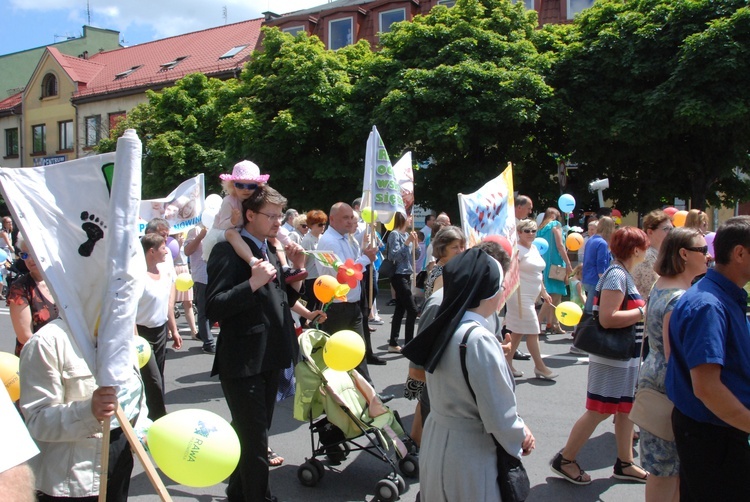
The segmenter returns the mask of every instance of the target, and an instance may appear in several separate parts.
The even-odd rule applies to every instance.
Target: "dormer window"
[[[160,65],[161,67],[160,71],[164,71],[172,69],[176,66],[182,61],[188,57],[189,56],[184,56],[176,58],[174,60]]]
[[[238,54],[240,52],[248,46],[246,45],[241,45],[243,46],[238,46],[234,47],[219,57],[219,59],[226,59],[231,58]]]
[[[131,68],[115,75],[115,80],[127,78],[126,77],[135,71],[142,67],[142,65],[138,65],[138,66],[131,67]]]
[[[58,84],[56,76],[51,73],[46,74],[42,81],[42,98],[50,97],[58,95]]]

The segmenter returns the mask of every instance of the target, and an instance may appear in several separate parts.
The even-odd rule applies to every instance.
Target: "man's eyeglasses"
[[[259,214],[261,214],[269,218],[269,220],[274,221],[281,221],[284,219],[284,215],[282,214],[271,215],[260,211],[255,211]]]
[[[234,182],[235,189],[236,188],[242,190],[242,189],[249,190],[256,190],[259,184],[255,183],[248,183]]]
[[[19,252],[19,257],[23,260],[25,260],[29,258],[30,256],[28,252],[21,252],[20,254]]]
[[[703,246],[699,247],[685,247],[684,249],[689,250],[687,251],[697,252],[703,254],[704,256],[708,254],[708,246]]]
[[[535,229],[523,229],[522,232],[528,234],[533,234],[537,233],[537,230]]]

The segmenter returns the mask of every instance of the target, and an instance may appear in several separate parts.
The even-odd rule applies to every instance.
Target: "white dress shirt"
[[[359,245],[355,240],[349,238],[349,234],[340,235],[333,227],[329,226],[320,238],[318,245],[317,250],[322,251],[330,251],[334,253],[343,261],[349,258],[353,259],[357,263],[362,264],[363,268],[371,263],[369,258],[360,251]],[[360,300],[361,291],[361,286],[358,282],[356,287],[351,289],[347,295],[347,302],[355,303]],[[321,275],[329,275],[336,276],[336,271],[329,267],[323,267],[321,263],[317,265]]]

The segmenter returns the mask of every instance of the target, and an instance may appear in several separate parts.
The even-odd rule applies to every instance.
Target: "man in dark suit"
[[[221,329],[211,376],[219,374],[223,392],[232,416],[232,422],[240,440],[242,452],[238,466],[230,477],[227,492],[229,502],[250,502],[273,501],[268,480],[268,430],[271,423],[277,390],[282,371],[298,358],[298,348],[290,308],[299,298],[299,292],[291,285],[285,285],[274,245],[268,245],[267,239],[276,237],[283,218],[286,199],[270,186],[263,186],[243,202],[244,229],[240,232],[244,241],[259,260],[251,267],[239,257],[228,242],[221,242],[213,248],[208,263],[207,314],[210,319],[220,321]],[[305,258],[298,245],[289,245],[286,250],[288,262],[295,267],[303,267]]]

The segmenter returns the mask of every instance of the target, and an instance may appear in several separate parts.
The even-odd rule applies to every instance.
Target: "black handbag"
[[[492,435],[496,447],[496,451],[498,467],[498,475],[497,479],[501,495],[502,502],[524,502],[530,493],[530,480],[521,460],[506,452]],[[464,378],[474,400],[476,403],[476,396],[469,382],[466,364],[466,346],[469,336],[476,326],[476,325],[469,328],[464,336],[460,346],[459,344],[461,366]]]
[[[394,260],[389,259],[389,246],[386,240],[386,252],[384,257],[378,270],[378,274],[380,278],[386,278],[390,279],[394,275],[396,271],[396,265]]]
[[[636,346],[635,324],[624,328],[602,328],[597,311],[592,314],[585,313],[577,327],[573,345],[577,348],[594,355],[616,360],[629,360],[635,356]],[[627,298],[627,293],[621,306],[622,311],[626,305]]]
[[[420,289],[424,289],[428,273],[424,270],[419,272],[416,276],[415,283],[416,287]]]

